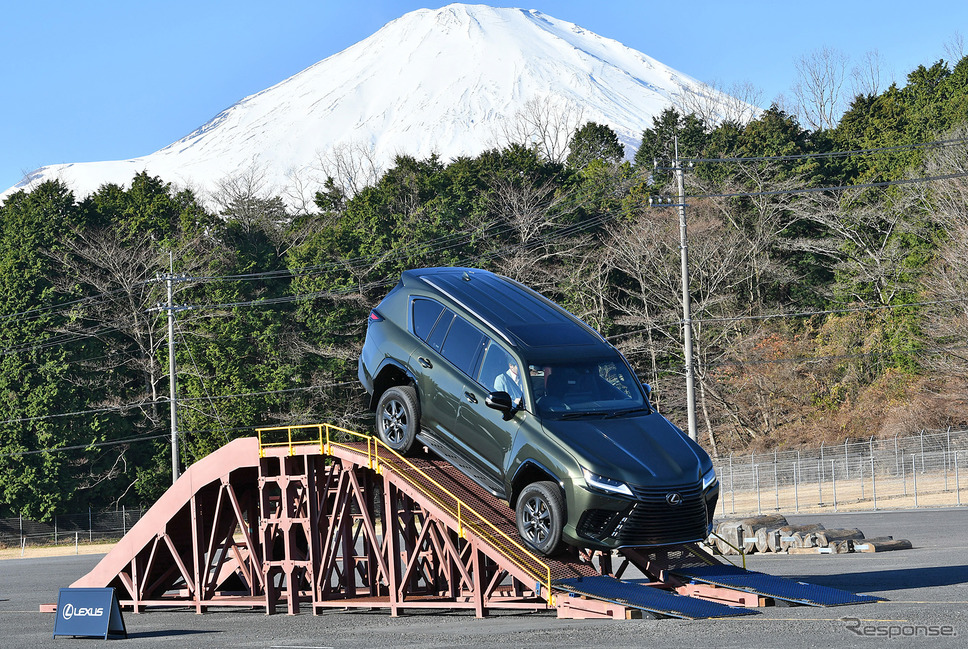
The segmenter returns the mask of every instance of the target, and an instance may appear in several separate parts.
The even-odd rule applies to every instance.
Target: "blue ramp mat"
[[[861,595],[838,589],[801,582],[790,579],[747,570],[727,564],[719,564],[673,569],[672,573],[681,578],[687,579],[804,605],[823,607],[878,602],[885,598],[867,595]]]
[[[756,614],[756,611],[741,607],[732,607],[717,603],[681,595],[650,586],[628,582],[605,576],[587,576],[583,577],[558,580],[552,583],[554,588],[592,598],[671,617],[691,619],[712,618]]]

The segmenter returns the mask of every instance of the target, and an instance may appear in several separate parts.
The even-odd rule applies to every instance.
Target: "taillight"
[[[381,315],[374,309],[369,313],[368,322],[380,322],[384,320],[384,317]]]

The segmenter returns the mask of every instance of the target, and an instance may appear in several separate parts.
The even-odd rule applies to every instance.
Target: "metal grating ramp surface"
[[[611,577],[600,575],[557,580],[553,584],[554,588],[592,598],[671,617],[691,619],[712,618],[756,614],[756,611],[741,607],[732,607],[717,603],[672,593],[655,587],[623,581]]]
[[[796,581],[795,580],[742,569],[735,566],[722,564],[715,565],[678,568],[672,571],[677,576],[691,580],[805,605],[823,607],[877,602],[885,599],[875,596],[854,594],[848,591]]]

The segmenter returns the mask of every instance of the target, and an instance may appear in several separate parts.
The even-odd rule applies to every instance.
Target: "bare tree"
[[[955,176],[919,188],[922,203],[937,225],[945,235],[926,279],[926,285],[930,295],[938,303],[928,306],[929,337],[936,352],[927,359],[930,365],[947,376],[968,379],[968,349],[963,341],[968,340],[968,275],[968,181],[968,147],[960,144],[937,149],[928,159],[926,173],[931,176],[948,175]],[[968,128],[963,128],[951,135],[951,139],[964,141],[968,136]]]
[[[289,208],[293,215],[307,215],[316,211],[314,200],[316,192],[322,183],[318,175],[313,169],[306,167],[299,169],[293,167],[284,172],[288,182],[283,191],[283,195]]]
[[[318,169],[323,178],[329,178],[333,179],[335,186],[345,197],[350,198],[366,187],[373,185],[377,182],[383,170],[379,166],[374,148],[363,141],[346,140],[336,144],[329,150],[317,154],[317,161]]]
[[[158,365],[156,354],[164,340],[164,333],[159,330],[148,308],[158,296],[158,286],[152,281],[164,268],[149,234],[124,246],[110,229],[77,229],[71,237],[65,237],[63,245],[69,254],[47,253],[62,265],[64,272],[55,276],[58,288],[68,295],[76,292],[78,285],[90,287],[93,294],[103,296],[96,300],[79,302],[72,317],[65,325],[65,333],[79,334],[102,340],[107,353],[102,357],[81,363],[95,376],[109,374],[122,367],[141,375],[145,404],[154,404],[158,398],[158,387],[166,371]],[[150,419],[158,418],[152,406],[144,411]]]
[[[762,100],[762,91],[747,81],[734,83],[727,87],[722,87],[715,81],[699,86],[687,86],[672,96],[673,104],[682,115],[694,114],[700,117],[709,128],[723,122],[732,122],[738,124],[745,124],[754,119],[760,111],[758,107]]]
[[[65,295],[89,295],[74,302],[70,315],[57,329],[58,333],[71,339],[86,339],[83,350],[71,364],[78,370],[64,377],[92,398],[90,406],[94,408],[119,408],[131,413],[140,412],[142,418],[125,415],[136,430],[149,431],[163,425],[168,412],[159,402],[162,387],[167,379],[167,370],[158,363],[159,353],[165,341],[164,330],[156,315],[148,311],[161,297],[160,287],[153,279],[164,267],[150,235],[145,234],[122,245],[116,233],[109,228],[95,229],[75,229],[70,235],[61,238],[61,249],[43,252],[60,266],[60,271],[50,276],[56,289]],[[75,464],[78,471],[84,471],[77,488],[91,488],[104,481],[122,476],[134,485],[135,477],[125,473],[129,444],[119,444],[79,457]],[[96,458],[109,453],[117,454],[106,464]]]
[[[494,193],[491,203],[493,211],[515,232],[518,244],[526,246],[534,241],[541,233],[554,226],[560,215],[555,209],[563,203],[561,195],[556,194],[557,184],[552,180],[536,181],[526,178],[511,178],[495,175],[492,182]]]
[[[745,277],[743,294],[746,313],[757,313],[765,301],[764,286],[777,281],[792,281],[786,266],[780,262],[778,251],[783,235],[797,218],[792,208],[797,199],[795,194],[785,192],[802,186],[802,181],[794,176],[777,181],[782,175],[781,163],[774,161],[737,164],[719,188],[702,186],[701,192],[712,194],[746,194],[743,209],[738,209],[734,198],[714,198],[708,205],[718,211],[724,223],[747,251],[749,267]],[[697,177],[693,182],[702,183]]]
[[[564,279],[559,271],[560,261],[567,257],[577,257],[583,238],[574,234],[564,237],[557,233],[562,223],[580,207],[580,203],[572,193],[562,191],[559,184],[552,179],[541,179],[528,176],[509,176],[493,173],[489,183],[493,190],[490,196],[489,207],[490,221],[476,226],[481,232],[502,232],[494,240],[500,243],[487,254],[501,273],[541,290],[555,293]]]
[[[522,144],[526,146],[534,146],[545,159],[557,163],[563,163],[567,157],[572,136],[576,130],[583,122],[583,108],[564,99],[544,96],[530,98],[518,112],[500,122],[499,131],[496,136],[499,146],[507,146],[513,144]]]
[[[274,246],[277,256],[281,258],[289,250],[306,240],[319,225],[313,220],[304,220],[300,228],[292,228],[293,220],[282,198],[271,194],[266,179],[266,168],[262,165],[254,163],[237,175],[227,176],[220,180],[212,197],[220,216],[236,221],[245,232],[261,231]]]
[[[679,219],[675,210],[653,210],[629,223],[613,226],[606,247],[609,272],[624,279],[607,292],[608,306],[618,324],[628,330],[616,339],[617,346],[633,359],[644,356],[648,358],[650,382],[657,383],[674,358],[681,363],[682,351],[681,316],[682,312]],[[735,428],[756,433],[758,426],[743,419],[745,415],[732,408],[724,390],[717,385],[717,379],[709,370],[731,347],[732,325],[720,317],[733,314],[735,290],[747,282],[750,271],[749,252],[734,230],[724,225],[712,204],[698,203],[689,209],[690,294],[693,306],[695,371],[700,384],[699,397],[710,447],[715,454],[718,447],[715,433],[722,420],[731,420]],[[666,395],[656,394],[666,402],[685,407],[677,396],[682,391],[678,384]]]
[[[853,95],[878,96],[884,84],[883,74],[883,58],[877,49],[865,53],[861,62],[852,68],[851,73]]]
[[[815,130],[834,128],[844,110],[843,88],[847,75],[849,59],[846,54],[838,50],[825,46],[800,58],[794,63],[799,77],[794,89],[798,112],[805,123]]]
[[[944,49],[950,60],[954,65],[966,55],[964,36],[959,31],[955,31],[950,40],[945,43]]]
[[[914,289],[905,261],[910,252],[907,240],[929,236],[919,223],[912,197],[906,194],[889,201],[873,202],[858,189],[827,194],[811,194],[798,204],[801,218],[817,225],[824,236],[799,239],[791,244],[792,248],[817,254],[819,258],[827,260],[832,269],[851,281],[837,284],[838,297],[848,303],[889,305],[900,292]]]

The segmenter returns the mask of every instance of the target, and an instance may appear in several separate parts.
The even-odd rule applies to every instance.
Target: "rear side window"
[[[455,313],[445,309],[428,337],[426,342],[436,351],[440,352],[443,341],[451,325],[455,318]]]
[[[458,368],[468,375],[472,376],[486,339],[484,335],[469,323],[461,318],[457,317],[452,324],[441,349],[441,354]]]
[[[416,336],[425,341],[427,340],[444,307],[439,303],[435,301],[426,299],[415,299],[413,302],[413,331]]]

